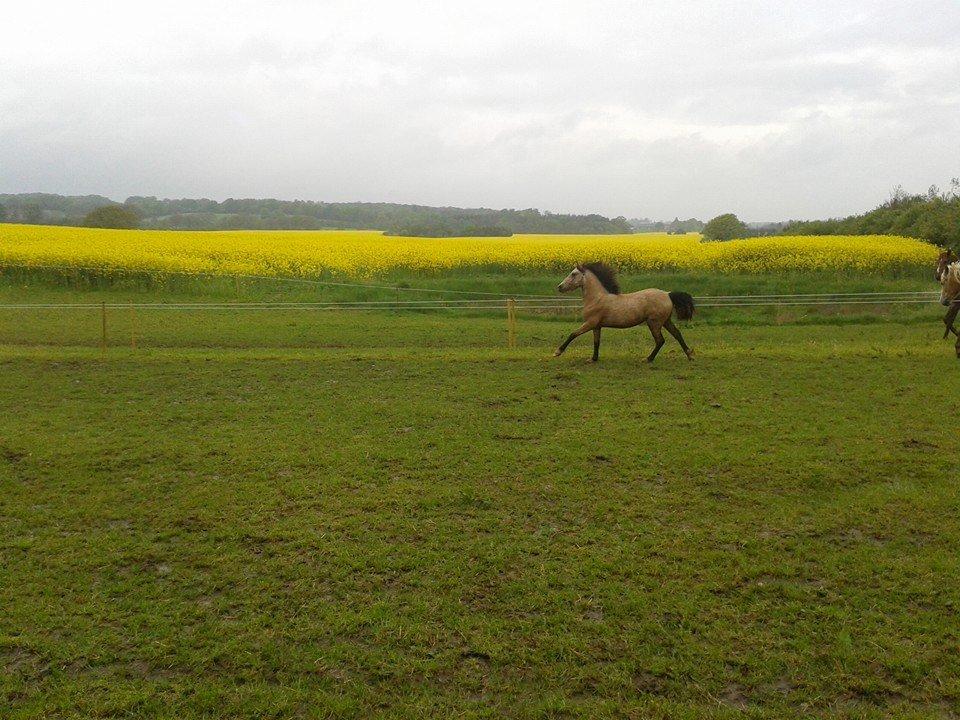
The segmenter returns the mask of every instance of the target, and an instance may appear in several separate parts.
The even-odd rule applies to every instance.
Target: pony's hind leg
[[[647,358],[647,363],[652,363],[655,359],[660,350],[665,343],[662,333],[660,324],[652,321],[647,323],[656,344],[654,348]]]
[[[693,360],[693,352],[686,344],[679,329],[678,329],[670,318],[664,324],[664,328],[676,339],[685,353],[689,360]]]
[[[597,362],[599,358],[599,351],[601,336],[601,328],[599,326],[593,329],[593,337],[594,341],[593,348],[592,362]]]

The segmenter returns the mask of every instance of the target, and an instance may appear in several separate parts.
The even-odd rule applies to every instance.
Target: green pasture
[[[960,365],[942,334],[937,306],[911,308],[706,311],[682,328],[698,359],[689,363],[671,338],[654,365],[642,362],[652,343],[646,330],[605,330],[600,363],[590,364],[590,338],[580,338],[560,359],[549,356],[575,320],[569,317],[521,315],[516,348],[509,348],[503,312],[110,312],[107,350],[99,350],[99,310],[0,310],[0,718],[366,718],[370,717],[663,718],[950,718],[960,714],[960,531],[956,418]],[[233,282],[159,287],[112,282],[85,287],[48,278],[6,276],[0,286],[0,303],[212,299],[237,294]],[[625,278],[625,287],[656,285],[706,295],[757,283],[758,292],[837,290],[838,278],[755,279]],[[548,292],[560,278],[453,278],[436,286]],[[314,290],[249,286],[244,297],[305,297]],[[883,289],[932,289],[922,277],[884,281]]]
[[[108,311],[107,344],[173,347],[322,347],[363,343],[380,345],[404,342],[447,345],[449,339],[433,330],[458,323],[457,318],[487,319],[462,326],[456,334],[478,345],[494,347],[506,339],[506,295],[514,296],[523,308],[527,296],[548,296],[575,302],[575,296],[560,296],[555,289],[562,276],[454,272],[443,276],[402,275],[374,278],[289,279],[117,273],[106,274],[22,270],[7,268],[0,270],[0,343],[72,345],[99,345],[103,333],[99,303],[213,303],[218,304],[371,302],[388,303],[388,312],[333,318],[328,311],[296,309],[193,311],[122,309]],[[620,278],[624,292],[649,287],[688,291],[698,299],[706,296],[934,291],[938,288],[931,278],[918,274],[881,278],[848,274],[746,275],[709,275],[666,273],[655,275],[626,275]],[[694,325],[863,324],[891,321],[904,324],[934,322],[942,313],[934,302],[919,304],[792,305],[786,304],[738,309],[701,307]],[[520,309],[518,337],[519,345],[542,346],[576,320],[577,313],[558,309]],[[462,308],[454,311],[404,310],[407,305],[438,301],[493,300],[502,303],[483,310]],[[22,303],[79,303],[89,306],[84,310],[45,310],[2,307]],[[358,326],[349,340],[337,336],[340,326]],[[540,320],[555,320],[557,325],[541,324]]]

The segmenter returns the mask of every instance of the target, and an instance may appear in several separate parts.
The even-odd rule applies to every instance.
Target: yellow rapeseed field
[[[725,242],[702,242],[699,235],[518,235],[508,238],[418,238],[388,237],[376,231],[227,231],[223,232],[116,230],[0,224],[0,265],[52,266],[70,268],[108,268],[112,270],[256,275],[372,277],[394,271],[433,272],[474,267],[514,268],[524,271],[558,271],[584,260],[602,259],[626,271],[686,270],[725,273],[771,273],[789,271],[847,271],[878,275],[927,267],[936,259],[936,248],[919,240],[888,236],[812,236],[752,238]]]

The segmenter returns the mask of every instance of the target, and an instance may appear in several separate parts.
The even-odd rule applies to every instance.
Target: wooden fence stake
[[[105,301],[101,303],[101,350],[105,352],[107,344],[107,321],[106,304]]]
[[[130,307],[131,339],[131,349],[136,350],[137,345],[136,344],[136,316],[135,307],[132,303]]]
[[[508,337],[508,347],[512,348],[516,347],[516,300],[510,297],[507,302]]]
[[[241,289],[240,280],[239,276],[235,276],[235,290],[237,299],[239,300],[241,295]]]

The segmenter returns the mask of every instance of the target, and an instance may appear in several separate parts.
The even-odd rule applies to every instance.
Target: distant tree
[[[40,224],[43,220],[43,211],[39,204],[30,202],[32,203],[25,203],[21,209],[21,214],[23,222],[29,224]]]
[[[703,228],[703,235],[706,240],[724,241],[746,236],[748,232],[747,226],[734,213],[727,213],[718,216],[709,221]]]
[[[92,210],[84,217],[83,225],[89,227],[123,229],[131,229],[139,227],[140,221],[138,216],[130,208],[119,205],[107,205]]]
[[[6,209],[4,205],[0,204],[0,222],[4,222],[5,221],[7,217],[7,213]]]

